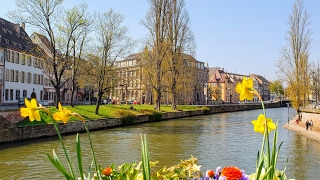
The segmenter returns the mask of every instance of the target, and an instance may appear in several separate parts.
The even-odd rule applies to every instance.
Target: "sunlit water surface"
[[[261,147],[262,135],[254,132],[251,121],[257,118],[258,114],[262,113],[262,110],[253,110],[228,113],[215,114],[204,116],[197,116],[166,121],[143,124],[133,126],[102,130],[91,132],[91,138],[94,143],[94,147],[97,160],[101,167],[106,167],[113,163],[120,165],[124,163],[137,162],[141,160],[140,147],[140,133],[147,134],[147,139],[149,146],[150,157],[152,161],[159,161],[159,168],[178,164],[181,160],[188,159],[192,156],[198,158],[201,169],[204,173],[208,169],[215,169],[219,166],[237,166],[242,169],[248,174],[254,173],[256,156]],[[46,153],[51,155],[53,148],[64,163],[65,163],[64,155],[57,137],[33,141],[8,144],[4,144],[0,146],[0,179],[62,179],[64,178],[54,167],[47,158]],[[288,122],[288,108],[275,108],[273,109],[267,109],[267,116],[271,118],[275,121],[278,119],[279,123],[279,143],[283,140],[283,144],[281,148],[277,168],[283,170],[286,165],[286,171],[287,176],[299,180],[311,180],[320,179],[320,144],[312,140],[283,128],[282,125]],[[91,154],[89,145],[86,134],[81,134],[81,141],[83,153],[84,167],[89,168],[91,161]],[[75,135],[63,136],[66,142],[68,152],[72,154],[72,159],[76,166],[75,147]],[[290,108],[289,115],[290,120],[294,115],[294,111]],[[289,162],[286,163],[287,157]]]

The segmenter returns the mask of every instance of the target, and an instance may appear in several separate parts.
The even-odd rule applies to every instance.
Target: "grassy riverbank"
[[[144,114],[149,115],[157,113],[166,112],[186,111],[199,110],[203,110],[203,107],[197,106],[191,106],[181,105],[177,106],[177,110],[171,110],[171,106],[165,105],[161,106],[161,112],[155,111],[154,109],[154,105],[128,105],[125,104],[121,105],[100,105],[99,111],[98,115],[94,113],[96,107],[95,105],[91,105],[73,106],[75,107],[67,106],[62,107],[66,108],[71,111],[77,113],[86,119],[91,120],[107,118],[120,118],[128,116],[135,116]],[[53,121],[50,116],[43,112],[40,112],[42,119],[41,121],[35,121],[31,122],[27,119],[18,123],[20,125],[24,126],[44,124],[49,124]],[[49,107],[48,110],[53,114],[59,110],[54,107]],[[69,122],[72,121],[78,121],[78,118],[72,117]],[[130,109],[131,106],[134,109]]]

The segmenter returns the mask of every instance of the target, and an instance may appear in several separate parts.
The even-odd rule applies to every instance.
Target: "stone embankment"
[[[17,122],[21,119],[19,111],[11,111],[9,112],[5,112],[1,114],[2,120],[0,118],[0,143],[14,142],[40,138],[56,136],[57,134],[53,124],[40,125],[32,126],[17,126]],[[165,120],[185,117],[202,115],[218,113],[240,111],[248,110],[261,109],[261,104],[224,104],[226,105],[204,106],[210,109],[209,112],[204,110],[190,111],[168,112],[162,113],[161,120]],[[107,119],[87,120],[87,125],[90,130],[97,130],[117,127],[137,124],[151,122],[155,120],[147,115],[141,115],[130,122],[125,122],[121,119]],[[84,132],[85,129],[81,120],[76,122],[69,122],[65,124],[61,123],[57,124],[62,135],[63,134],[74,134],[80,132]],[[280,107],[280,103],[270,103],[265,105],[266,108],[275,108]]]
[[[297,123],[296,119],[298,118],[297,116],[293,119],[289,121],[289,124],[284,124],[284,128],[294,131],[306,137],[314,140],[320,143],[320,114],[314,113],[302,112],[302,120]],[[313,125],[311,129],[310,128],[306,129],[306,122],[307,120],[311,121],[311,120],[313,121]]]

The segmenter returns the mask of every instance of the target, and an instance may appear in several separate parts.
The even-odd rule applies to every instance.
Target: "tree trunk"
[[[58,105],[61,100],[60,91],[61,87],[55,87],[56,93],[56,101],[55,102],[57,110],[58,109]]]
[[[154,110],[160,111],[161,101],[161,94],[160,90],[157,90],[156,93],[156,97],[157,95],[156,100],[155,106]]]
[[[95,114],[99,115],[98,114],[99,108],[101,100],[103,94],[104,93],[100,91],[98,94],[98,96],[96,104]]]

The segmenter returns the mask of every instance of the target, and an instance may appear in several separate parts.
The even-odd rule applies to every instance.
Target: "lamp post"
[[[290,102],[286,103],[288,108],[288,126],[289,124],[289,103]]]
[[[208,83],[205,83],[205,87],[206,87],[205,91],[205,95],[206,105],[208,105]]]

